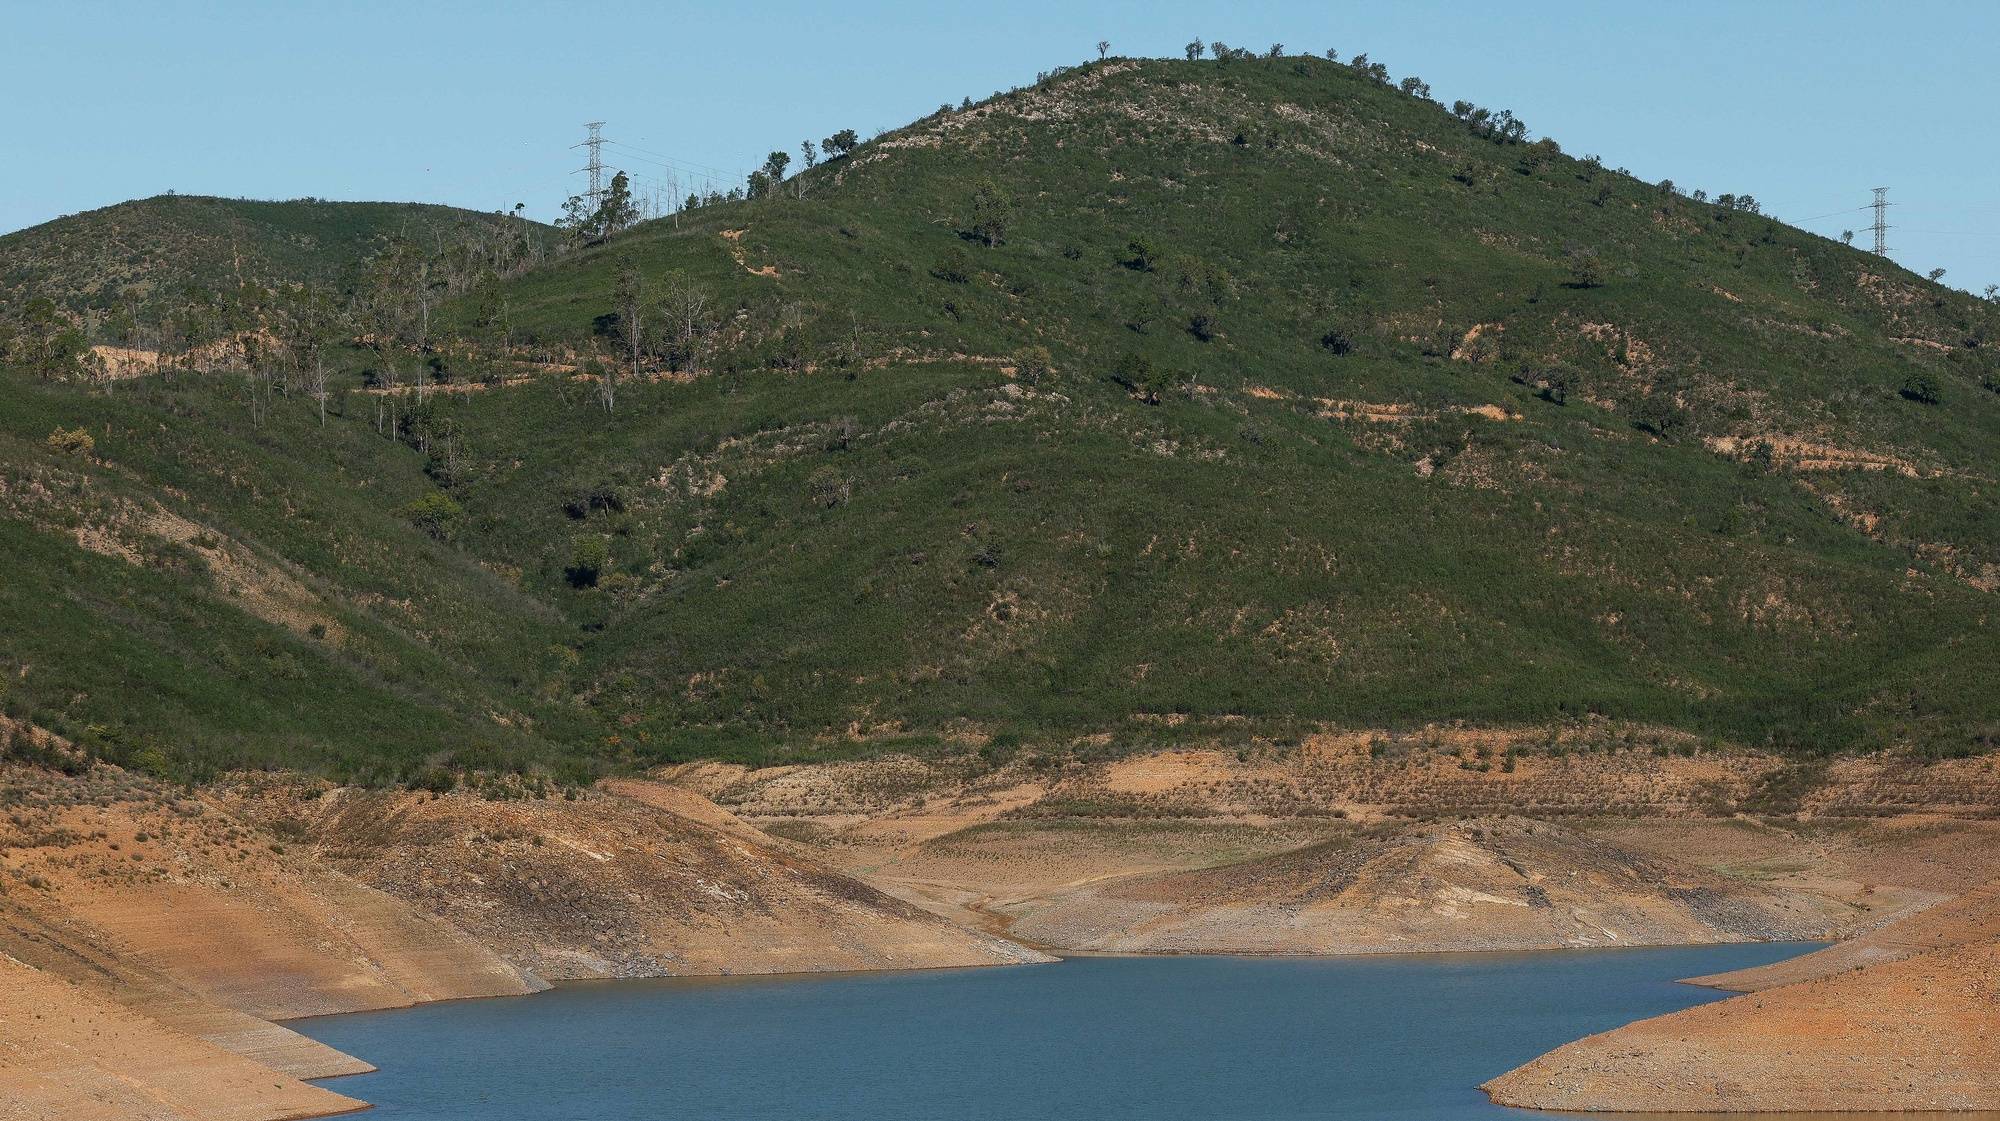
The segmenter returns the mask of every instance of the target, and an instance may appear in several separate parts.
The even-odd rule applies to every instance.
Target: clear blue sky
[[[2000,166],[1994,115],[2000,104],[2000,3],[1704,2],[1666,3],[1216,2],[1012,2],[673,3],[175,2],[0,0],[0,231],[162,190],[270,198],[417,199],[491,209],[521,202],[546,219],[578,188],[582,121],[604,119],[620,164],[637,175],[667,174],[656,157],[738,175],[768,151],[850,126],[867,135],[960,99],[1032,81],[1038,70],[1084,58],[1101,37],[1122,54],[1177,55],[1189,37],[1371,56],[1433,83],[1434,96],[1514,109],[1539,134],[1652,180],[1753,195],[1790,221],[1864,205],[1874,185],[1892,186],[1892,246],[1899,261],[1975,291],[2000,280]],[[1829,234],[1866,225],[1859,213],[1804,223]]]

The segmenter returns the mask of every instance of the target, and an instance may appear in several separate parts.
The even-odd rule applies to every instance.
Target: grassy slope
[[[205,698],[164,690],[185,613],[210,611],[216,590],[170,570],[134,583],[156,593],[136,608],[111,591],[129,569],[10,524],[0,542],[33,576],[0,584],[7,625],[38,665],[8,695],[75,728],[123,711],[175,749],[406,772],[444,745],[574,758],[609,736],[634,759],[874,750],[972,726],[1033,742],[1111,730],[1113,747],[1179,736],[1290,734],[1306,723],[1541,722],[1600,714],[1815,750],[1892,743],[1959,751],[1994,735],[1992,593],[1973,584],[2000,555],[1990,472],[2000,420],[1987,351],[1963,344],[1993,324],[1990,309],[1866,256],[1749,214],[1725,214],[1563,158],[1521,174],[1521,149],[1480,141],[1438,110],[1318,61],[1101,66],[897,133],[808,175],[808,196],[711,207],[538,269],[501,289],[518,329],[557,343],[585,338],[622,264],[689,274],[719,298],[722,346],[695,380],[624,386],[610,414],[566,378],[437,401],[436,419],[458,425],[468,462],[450,488],[471,515],[453,548],[427,541],[394,512],[431,485],[416,451],[374,435],[375,402],[351,396],[321,434],[301,401],[253,430],[230,382],[154,385],[110,399],[18,386],[31,408],[0,417],[1,463],[42,463],[39,437],[60,422],[101,430],[96,485],[183,498],[190,515],[304,569],[370,645],[347,652],[241,616],[198,672]],[[1705,438],[1783,435],[1907,459],[1920,474],[1800,472],[1716,454]],[[1004,245],[964,241],[975,183],[988,177],[1014,201]],[[324,671],[275,693],[243,671],[259,640]],[[614,564],[598,589],[574,589],[563,576],[575,540],[607,538]],[[1633,427],[1635,403],[1650,392],[1676,397],[1681,424],[1663,441]],[[1055,373],[1029,387],[988,361],[1037,343],[1051,350]],[[1594,246],[1608,268],[1604,287],[1572,289],[1562,255],[1569,242]],[[1412,410],[1394,424],[1328,416],[1354,400]],[[1478,361],[1443,357],[1475,324],[1493,324]],[[623,506],[571,517],[564,500],[595,489]],[[1896,395],[1919,370],[1941,387],[1938,406]],[[1556,370],[1578,385],[1562,406],[1533,391]],[[486,712],[531,711],[533,737],[498,727]],[[1127,267],[1133,238],[1155,247],[1151,272]],[[1194,717],[1172,730],[1131,715],[1176,712]],[[1221,332],[1205,343],[1184,328],[1205,313]],[[1501,422],[1460,411],[1490,404],[1520,418]],[[111,671],[136,648],[161,665]],[[69,596],[59,630],[37,605]],[[1346,356],[1321,346],[1329,330],[1353,340]],[[934,276],[959,253],[967,281]]]
[[[430,539],[396,512],[411,499],[433,489],[416,454],[358,422],[317,427],[307,409],[279,410],[270,424],[253,429],[228,383],[147,381],[92,398],[0,374],[9,406],[0,416],[0,634],[0,705],[124,761],[151,746],[192,773],[236,765],[296,765],[376,778],[412,777],[428,764],[455,760],[506,767],[531,759],[566,765],[559,745],[586,742],[558,712],[548,719],[534,695],[566,662],[555,648],[574,633],[556,615],[463,555]],[[254,592],[275,585],[299,588],[300,626],[254,608]],[[96,440],[92,456],[54,453],[41,438],[57,426],[84,427]],[[197,541],[180,541],[150,519],[159,511],[186,518],[204,531]],[[252,563],[227,570],[201,554],[200,545],[228,548]],[[131,558],[76,547],[81,534],[122,544]]]
[[[0,305],[41,293],[76,311],[117,309],[129,298],[148,303],[178,294],[191,284],[213,291],[228,291],[243,283],[341,282],[391,238],[404,236],[422,240],[435,233],[449,235],[471,227],[499,229],[531,225],[489,214],[430,204],[309,201],[266,201],[169,195],[128,202],[61,218],[0,237]]]

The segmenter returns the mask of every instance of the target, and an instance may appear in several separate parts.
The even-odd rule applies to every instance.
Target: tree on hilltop
[[[838,131],[823,140],[821,146],[828,160],[844,158],[858,147],[859,141],[855,130],[849,128]]]
[[[564,205],[563,214],[554,224],[566,233],[577,243],[594,245],[635,224],[639,218],[639,211],[631,193],[629,177],[622,170],[615,174],[603,199],[593,208],[585,195],[572,195]]]
[[[636,224],[639,218],[639,212],[631,192],[629,178],[625,172],[619,171],[614,174],[597,216],[597,226],[600,238],[608,238]]]

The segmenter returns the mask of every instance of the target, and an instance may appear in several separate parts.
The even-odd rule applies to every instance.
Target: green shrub
[[[66,429],[59,427],[50,432],[44,444],[51,450],[59,454],[78,456],[90,456],[94,450],[94,438],[83,428]]]
[[[573,542],[569,564],[565,571],[566,577],[572,586],[580,588],[597,587],[604,569],[609,566],[610,560],[608,539],[597,535],[587,535],[578,538]]]
[[[406,518],[437,540],[449,540],[455,535],[465,516],[463,508],[448,495],[440,491],[432,491],[405,505],[402,512]]]

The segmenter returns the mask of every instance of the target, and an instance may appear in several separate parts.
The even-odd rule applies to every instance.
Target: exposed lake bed
[[[1762,944],[1509,954],[1435,954],[1345,958],[1085,957],[1032,968],[579,983],[523,999],[454,1002],[294,1022],[293,1028],[382,1068],[325,1085],[374,1103],[378,1116],[418,1121],[636,1119],[897,1118],[1206,1119],[1400,1118],[1419,1121],[1534,1115],[1487,1102],[1478,1085],[1573,1038],[1725,996],[1676,979],[1779,961],[1813,949],[1812,943]]]

